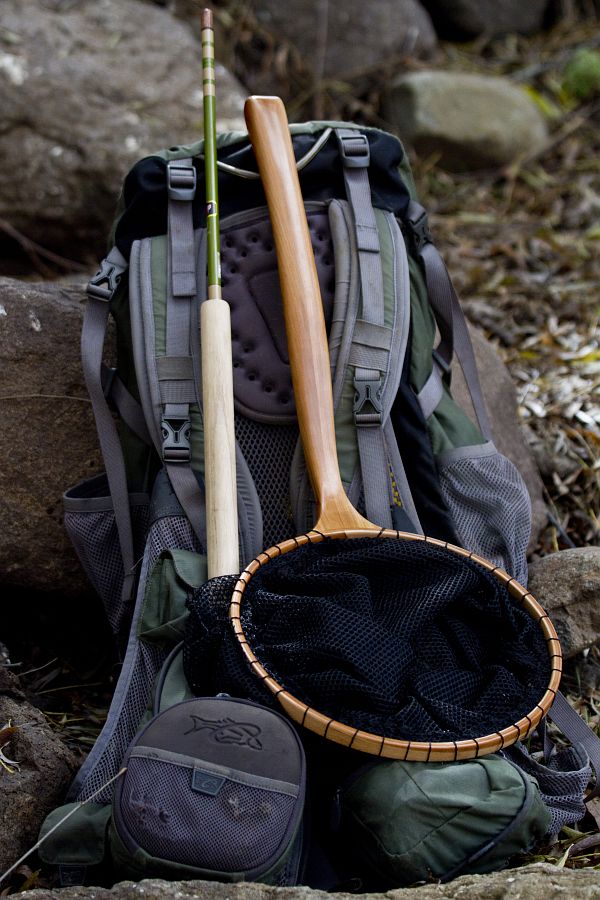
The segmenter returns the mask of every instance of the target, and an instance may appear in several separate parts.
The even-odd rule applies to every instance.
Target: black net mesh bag
[[[266,671],[294,697],[329,717],[358,729],[386,737],[418,741],[457,741],[491,734],[515,723],[536,706],[547,687],[552,667],[545,638],[538,624],[490,571],[475,561],[424,541],[361,538],[348,540],[327,539],[273,559],[255,573],[245,591],[239,617],[249,644]],[[274,705],[274,698],[249,668],[227,619],[227,609],[236,580],[232,577],[208,581],[190,600],[190,621],[184,656],[186,675],[196,693],[224,691]]]

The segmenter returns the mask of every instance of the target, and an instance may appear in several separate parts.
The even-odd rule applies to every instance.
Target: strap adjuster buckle
[[[98,272],[91,278],[86,287],[86,295],[92,299],[110,302],[115,294],[125,268],[118,265],[106,258],[101,263]]]
[[[177,161],[170,161],[167,166],[167,191],[169,199],[183,201],[189,201],[193,200],[195,195],[197,182],[197,175],[195,167],[191,164],[187,165]]]
[[[410,233],[410,237],[414,251],[417,255],[426,244],[434,242],[429,228],[427,212],[422,206],[414,201],[410,201],[405,221]]]
[[[381,377],[376,380],[366,380],[362,381],[355,378],[354,383],[355,393],[353,411],[356,425],[379,425],[382,421],[382,410],[381,395],[383,386]]]
[[[171,416],[163,416],[161,420],[161,428],[163,440],[162,451],[163,461],[173,463],[189,463],[191,458],[190,436],[191,432],[191,422],[189,417]]]
[[[357,132],[336,133],[340,153],[344,166],[348,168],[365,168],[369,166],[370,162],[370,148],[367,136],[357,131]]]

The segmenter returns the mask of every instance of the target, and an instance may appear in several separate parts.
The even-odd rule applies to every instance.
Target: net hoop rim
[[[228,616],[236,638],[250,668],[276,698],[291,719],[314,733],[343,746],[385,758],[425,762],[430,761],[443,762],[474,758],[496,752],[526,738],[537,726],[550,709],[558,691],[562,672],[562,653],[557,633],[547,613],[531,593],[500,567],[473,553],[448,542],[426,536],[387,529],[348,529],[325,533],[313,531],[282,542],[264,551],[251,561],[241,573],[233,590]],[[539,625],[545,639],[551,666],[549,683],[539,703],[517,722],[493,733],[477,738],[440,742],[428,742],[391,738],[354,728],[321,713],[296,698],[273,678],[259,661],[247,640],[240,619],[241,606],[245,589],[256,571],[271,560],[307,544],[319,543],[327,539],[367,538],[383,537],[425,542],[471,560],[483,567],[504,584],[509,592]]]

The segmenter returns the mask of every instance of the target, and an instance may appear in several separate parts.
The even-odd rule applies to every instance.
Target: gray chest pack
[[[45,820],[42,835],[81,801],[87,801],[42,845],[41,858],[60,866],[64,885],[115,865],[113,877],[155,875],[295,883],[302,882],[307,851],[300,820],[304,794],[302,747],[293,728],[276,714],[247,703],[240,720],[239,700],[223,697],[192,700],[180,659],[190,595],[206,580],[199,307],[207,294],[202,143],[142,159],[126,177],[112,237],[114,245],[89,285],[82,337],[82,361],[105,464],[105,472],[68,490],[64,496],[65,524],[86,572],[101,597],[122,655],[122,669],[104,728],[69,791],[66,805]],[[374,523],[452,541],[493,561],[524,584],[531,505],[520,473],[494,446],[467,326],[445,266],[431,238],[400,141],[385,132],[341,123],[308,123],[291,129],[328,326],[338,454],[343,483],[352,502]],[[231,303],[232,321],[240,559],[244,566],[265,547],[305,531],[314,520],[313,502],[299,443],[278,284],[277,263],[264,197],[246,134],[232,133],[218,136],[223,296]],[[518,747],[512,762],[498,756],[499,764],[528,773],[511,793],[513,806],[485,836],[485,847],[500,845],[517,815],[521,837],[490,858],[499,864],[543,835],[582,818],[584,791],[591,774],[587,755],[599,759],[597,740],[559,694],[550,716],[583,749],[551,754],[544,767]],[[245,762],[238,754],[259,751],[242,745],[232,722],[278,734],[297,764],[284,778],[273,761],[268,773]],[[376,820],[356,811],[356,797],[373,796],[365,778],[339,801],[344,834],[360,834]],[[195,747],[168,747],[169,728],[185,714],[207,722]],[[473,419],[455,403],[450,391],[450,366],[456,357],[471,395]],[[460,849],[436,877],[472,870],[481,849],[476,841]],[[380,860],[382,884],[405,884],[397,873],[404,846]],[[116,367],[102,362],[109,313],[116,324]],[[235,805],[244,788],[244,810],[253,796],[256,828],[251,835]],[[222,728],[221,756],[212,754],[207,737]],[[280,804],[276,823],[263,813],[280,797],[295,798]],[[219,855],[206,836],[213,833],[232,850]],[[192,703],[212,704],[210,713],[190,713]],[[173,791],[156,795],[166,776]],[[433,829],[445,842],[445,820]],[[318,887],[333,888],[335,881],[317,880]],[[377,797],[387,797],[378,774]],[[203,834],[200,848],[190,835]],[[126,759],[127,772],[115,779]]]

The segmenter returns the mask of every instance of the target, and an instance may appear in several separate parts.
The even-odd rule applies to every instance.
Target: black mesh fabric
[[[263,520],[263,541],[265,545],[271,545],[294,536],[296,532],[294,525],[289,494],[289,475],[298,438],[298,424],[284,425],[265,424],[240,415],[235,416],[236,437],[253,479],[259,499]]]
[[[430,543],[369,538],[348,540],[329,540],[277,557],[256,572],[244,594],[241,617],[247,640],[265,669],[292,694],[320,712],[349,725],[387,737],[423,741],[443,741],[476,738],[508,727],[536,707],[549,683],[550,661],[545,640],[538,624],[513,599],[503,584],[479,564]],[[223,690],[265,702],[266,691],[245,664],[232,631],[222,623],[235,579],[216,579],[204,585],[191,601],[190,634],[185,656],[186,674],[194,689],[209,687],[203,679],[215,677],[210,689]],[[211,676],[205,669],[212,640]]]

